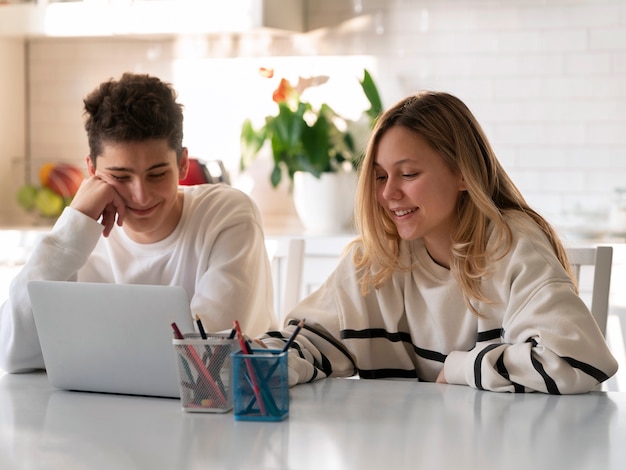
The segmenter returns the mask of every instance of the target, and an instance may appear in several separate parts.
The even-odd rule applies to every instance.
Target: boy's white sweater
[[[184,207],[178,227],[165,239],[153,244],[138,244],[127,237],[121,227],[115,227],[108,238],[102,237],[103,225],[71,208],[66,208],[51,230],[36,247],[28,261],[11,283],[8,300],[0,308],[0,368],[10,372],[22,372],[45,367],[32,314],[26,283],[32,279],[137,284],[176,285],[184,287],[190,299],[192,315],[199,314],[207,331],[219,331],[232,328],[233,320],[237,319],[246,333],[254,336],[274,327],[272,280],[260,217],[256,205],[243,193],[226,185],[181,186],[184,193]]]

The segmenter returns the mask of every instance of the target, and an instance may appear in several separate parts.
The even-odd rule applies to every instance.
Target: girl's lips
[[[417,208],[413,208],[411,209],[393,209],[391,210],[393,214],[397,217],[402,217],[414,212],[418,209]]]

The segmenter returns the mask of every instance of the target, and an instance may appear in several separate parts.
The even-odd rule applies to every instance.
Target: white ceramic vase
[[[307,232],[316,233],[340,233],[353,230],[353,211],[356,188],[357,176],[354,171],[340,171],[335,173],[323,173],[319,179],[307,172],[295,172],[294,177],[293,196],[295,208],[301,221]]]

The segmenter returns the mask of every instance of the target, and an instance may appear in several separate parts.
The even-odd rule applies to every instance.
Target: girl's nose
[[[395,179],[391,178],[387,178],[382,194],[384,199],[388,200],[392,200],[401,198],[402,196],[400,188]]]

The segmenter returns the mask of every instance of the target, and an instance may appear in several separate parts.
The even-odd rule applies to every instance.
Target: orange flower
[[[291,85],[289,81],[283,78],[280,82],[278,88],[274,92],[272,98],[274,102],[279,103],[284,102],[296,91]]]
[[[307,77],[300,76],[292,83],[283,77],[272,95],[272,99],[278,106],[278,114],[265,116],[265,122],[261,128],[255,129],[250,118],[244,121],[241,132],[242,151],[239,168],[245,169],[260,152],[264,145],[269,141],[272,149],[274,165],[270,175],[270,180],[273,187],[277,187],[285,172],[293,184],[293,175],[298,171],[305,171],[317,176],[325,172],[333,172],[350,165],[355,169],[364,150],[359,144],[371,127],[364,129],[366,125],[371,126],[382,109],[379,96],[374,83],[368,71],[364,69],[364,78],[359,82],[366,98],[370,101],[371,109],[363,113],[369,120],[352,121],[339,116],[326,102],[316,107],[300,97],[306,89],[319,86],[327,82],[330,77],[322,75]],[[274,68],[259,67],[259,75],[264,78],[275,78]]]

